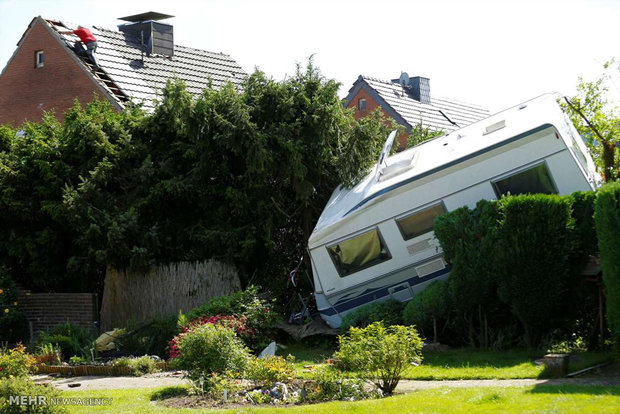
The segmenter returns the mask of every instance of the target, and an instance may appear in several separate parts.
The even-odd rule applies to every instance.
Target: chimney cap
[[[120,20],[131,22],[139,22],[149,20],[161,20],[171,18],[175,16],[165,14],[151,11],[143,13],[129,16],[118,18]]]

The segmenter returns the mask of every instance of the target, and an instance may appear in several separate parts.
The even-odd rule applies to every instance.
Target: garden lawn
[[[422,390],[408,394],[376,400],[349,402],[336,402],[276,409],[271,407],[257,408],[251,407],[217,412],[269,413],[274,412],[317,413],[349,412],[364,413],[414,413],[418,412],[449,413],[538,413],[542,412],[575,413],[620,413],[620,387],[574,386],[549,386],[541,385],[536,387],[494,388],[471,388]],[[150,389],[134,389],[128,390],[77,391],[64,392],[63,397],[86,398],[113,398],[112,405],[105,407],[70,407],[70,413],[108,412],[134,414],[143,413],[183,413],[187,414],[187,410],[163,408],[150,401],[150,396],[156,390]],[[197,409],[191,413],[211,412],[209,410]]]
[[[514,350],[504,351],[487,351],[469,348],[461,348],[448,351],[423,353],[424,361],[420,366],[410,368],[403,374],[403,379],[424,380],[494,379],[544,378],[545,374],[542,366],[534,364],[534,360],[543,356],[546,352],[540,351]],[[301,378],[309,378],[309,372],[304,366],[321,364],[334,353],[334,349],[326,345],[313,347],[296,343],[279,350],[278,355],[286,356],[290,354],[295,356],[295,371],[297,376]],[[611,355],[607,353],[589,352],[574,353],[569,364],[569,372],[574,372],[587,367],[611,360]]]
[[[545,371],[543,365],[537,365],[532,361],[542,357],[545,353],[541,351],[512,350],[503,352],[499,351],[485,351],[473,349],[459,349],[443,352],[428,352],[423,354],[424,360],[420,366],[409,368],[403,376],[404,379],[427,380],[489,379],[511,379],[534,378],[546,378]],[[604,362],[611,361],[612,357],[609,353],[582,352],[573,353],[569,365],[569,373]]]

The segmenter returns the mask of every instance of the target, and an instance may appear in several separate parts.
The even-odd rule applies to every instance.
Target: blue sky
[[[258,67],[277,80],[294,73],[296,61],[303,63],[312,54],[325,76],[343,83],[340,94],[344,96],[359,74],[385,79],[397,78],[402,71],[431,78],[431,93],[485,106],[495,112],[549,91],[573,94],[579,74],[590,80],[601,73],[603,63],[613,57],[620,58],[620,0],[563,1],[549,0],[410,1],[286,0],[125,1],[111,0],[0,0],[0,67],[4,67],[31,19],[38,15],[88,26],[95,25],[113,29],[119,22],[118,17],[152,10],[177,16],[169,21],[175,26],[175,41],[181,45],[230,54],[248,72]],[[616,81],[615,92],[620,97],[620,81]]]

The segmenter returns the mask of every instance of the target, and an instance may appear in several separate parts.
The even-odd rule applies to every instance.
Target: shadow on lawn
[[[599,385],[575,385],[571,384],[561,385],[549,385],[541,384],[533,387],[533,389],[527,392],[534,394],[556,394],[560,395],[565,394],[577,394],[600,395],[607,395],[620,396],[620,385],[616,385],[612,386],[603,384]]]

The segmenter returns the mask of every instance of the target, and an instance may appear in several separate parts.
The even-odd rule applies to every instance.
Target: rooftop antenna
[[[405,72],[402,72],[401,70],[401,74],[399,79],[399,83],[401,86],[401,96],[404,96],[404,93],[405,87],[408,87],[410,78],[409,79],[409,75]]]

